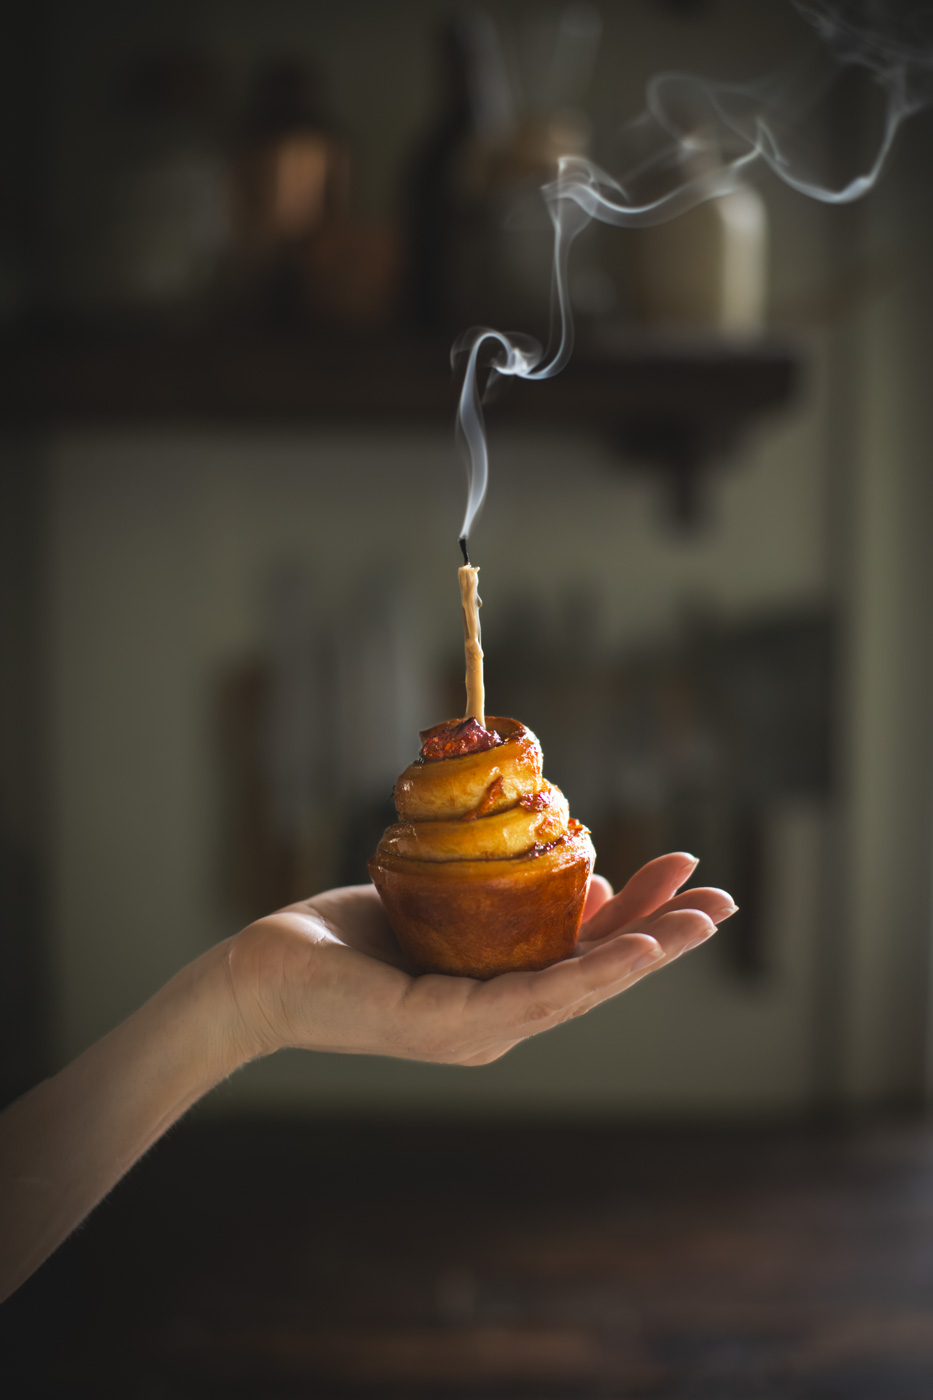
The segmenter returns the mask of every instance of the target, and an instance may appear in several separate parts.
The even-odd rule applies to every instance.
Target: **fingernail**
[[[680,852],[681,857],[690,864],[691,869],[695,869],[699,863],[699,858],[688,852]]]
[[[656,963],[664,957],[664,951],[659,945],[644,954],[632,964],[632,971],[642,970]]]
[[[709,940],[715,934],[715,927],[685,945],[681,950],[681,955],[686,953],[694,949]]]
[[[726,920],[738,911],[738,906],[733,903],[728,905],[723,906],[709,915],[713,922],[717,924]]]

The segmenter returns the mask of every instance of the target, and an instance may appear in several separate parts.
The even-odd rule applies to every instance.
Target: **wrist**
[[[282,910],[278,915],[257,920],[217,947],[226,987],[229,1043],[241,1063],[270,1055],[287,1046],[306,1042],[295,1038],[294,987],[306,985],[309,977],[309,961],[313,961],[315,940],[309,933],[309,917]]]
[[[218,1082],[252,1060],[268,1052],[253,1028],[249,1011],[236,975],[236,966],[239,934],[216,944],[184,971],[192,976],[190,993],[196,1005],[198,1017],[206,1036],[206,1048],[211,1070]]]

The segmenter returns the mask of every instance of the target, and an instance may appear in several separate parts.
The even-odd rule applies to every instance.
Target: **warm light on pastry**
[[[564,795],[542,777],[542,751],[536,736],[517,720],[485,716],[485,693],[479,616],[478,569],[470,563],[465,535],[460,541],[465,564],[458,571],[464,638],[467,715],[423,731],[420,755],[400,776],[393,791],[399,821],[387,829],[367,867],[407,960],[417,969],[486,979],[507,971],[541,969],[571,954],[577,938],[595,855],[588,830],[570,816]]]
[[[398,779],[394,795],[400,821],[387,829],[368,868],[399,941],[411,964],[423,970],[487,978],[509,970],[542,968],[570,954],[576,941],[594,858],[588,831],[570,816],[565,796],[543,778],[541,748],[533,733],[514,719],[488,717],[485,727],[472,717],[449,721],[423,733],[422,755]]]

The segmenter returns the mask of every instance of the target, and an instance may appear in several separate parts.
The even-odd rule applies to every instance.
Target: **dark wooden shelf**
[[[379,334],[272,338],[239,330],[181,337],[119,333],[23,335],[0,343],[0,406],[7,424],[35,428],[156,423],[301,424],[394,427],[451,423],[458,393],[447,346]],[[663,467],[675,480],[679,514],[692,513],[698,472],[762,415],[789,402],[798,381],[798,356],[787,344],[770,338],[742,341],[711,337],[662,337],[625,330],[580,343],[564,372],[545,382],[500,381],[488,413],[488,422],[591,431],[608,436],[625,455]]]
[[[240,333],[181,337],[127,336],[28,336],[0,343],[0,402],[7,420],[55,423],[130,422],[143,420],[314,421],[392,424],[445,421],[452,414],[457,393],[447,345],[379,336],[274,339]],[[496,419],[603,429],[652,412],[673,418],[747,419],[788,400],[795,382],[796,356],[787,345],[770,339],[741,342],[708,337],[687,340],[625,333],[578,346],[566,370],[544,383],[501,382],[492,412]]]

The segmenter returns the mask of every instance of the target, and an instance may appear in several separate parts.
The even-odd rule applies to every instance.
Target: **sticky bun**
[[[387,829],[368,868],[405,956],[417,969],[485,979],[506,971],[541,969],[571,953],[577,937],[595,854],[587,829],[570,817],[563,793],[543,779],[541,744],[526,726],[512,719],[488,717],[482,725],[475,719],[449,721],[423,732],[421,755],[397,780],[394,796],[399,821]]]

